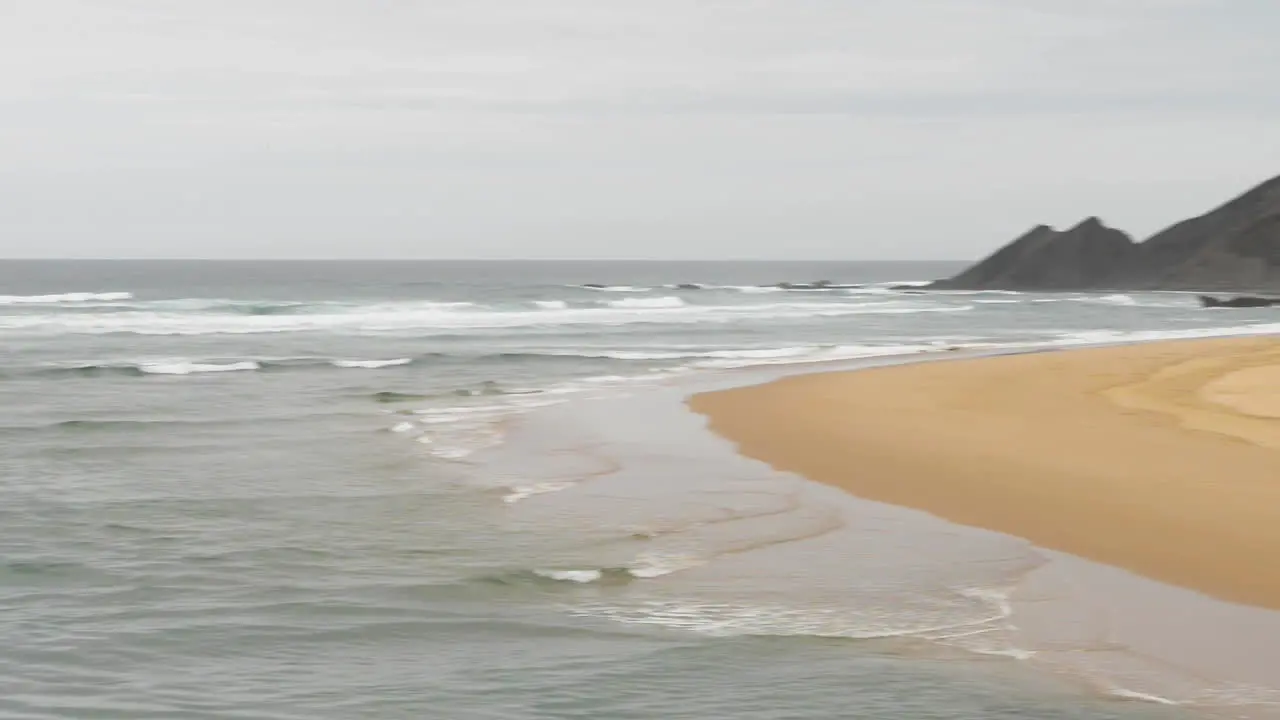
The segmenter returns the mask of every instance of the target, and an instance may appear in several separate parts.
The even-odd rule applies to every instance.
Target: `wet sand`
[[[689,401],[693,409],[708,416],[711,428],[737,444],[743,454],[869,499],[922,510],[951,521],[1021,537],[1033,543],[1237,603],[1280,610],[1280,460],[1280,339],[1253,338],[1173,342],[927,363],[793,377],[759,386],[696,395]]]

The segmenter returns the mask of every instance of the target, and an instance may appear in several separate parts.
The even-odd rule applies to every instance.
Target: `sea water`
[[[460,719],[1171,718],[1192,712],[1136,693],[1102,692],[1029,663],[1010,624],[1008,589],[1045,559],[1016,539],[949,526],[909,512],[865,503],[737,457],[682,406],[688,392],[823,367],[1127,340],[1274,332],[1280,325],[1270,310],[1205,311],[1188,295],[1173,293],[921,293],[912,286],[957,270],[956,265],[887,263],[457,263],[9,262],[0,272],[0,718],[455,718]],[[776,284],[821,279],[859,287],[787,291]]]

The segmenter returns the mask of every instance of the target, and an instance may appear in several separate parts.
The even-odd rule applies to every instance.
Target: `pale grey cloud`
[[[643,3],[614,0],[308,0],[171,2],[164,0],[7,0],[0,8],[0,256],[549,256],[951,258],[972,257],[1035,222],[1067,223],[1094,213],[1141,235],[1280,172],[1279,5],[1263,0],[655,0]]]

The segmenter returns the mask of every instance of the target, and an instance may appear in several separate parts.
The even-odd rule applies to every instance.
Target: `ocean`
[[[900,361],[959,351],[989,352],[1280,330],[1274,310],[1202,310],[1191,295],[1172,293],[921,293],[911,287],[959,269],[948,263],[370,262],[3,261],[0,275],[0,719],[166,718],[270,720],[331,718],[777,720],[841,718],[1179,718],[1193,711],[1105,677],[1045,671],[1019,646],[1009,620],[1007,588],[1043,560],[1024,542],[866,503],[740,458],[682,406],[688,392],[818,369]],[[855,287],[786,290],[776,285],[817,280]]]

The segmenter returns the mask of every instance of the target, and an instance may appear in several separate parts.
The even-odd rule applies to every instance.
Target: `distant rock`
[[[1067,230],[1059,231],[1044,225],[1035,227],[981,262],[953,278],[936,283],[929,287],[937,289],[1067,290],[1106,284],[1136,258],[1136,243],[1124,232],[1107,227],[1097,217],[1091,217]]]
[[[1096,289],[1151,290],[1280,290],[1280,177],[1273,178],[1210,212],[1179,223],[1138,244],[1121,231],[1106,227],[1098,218],[1090,218],[1065,232],[1041,225],[1024,234],[995,253],[956,276],[927,286],[931,289],[1006,290],[1092,290]]]

